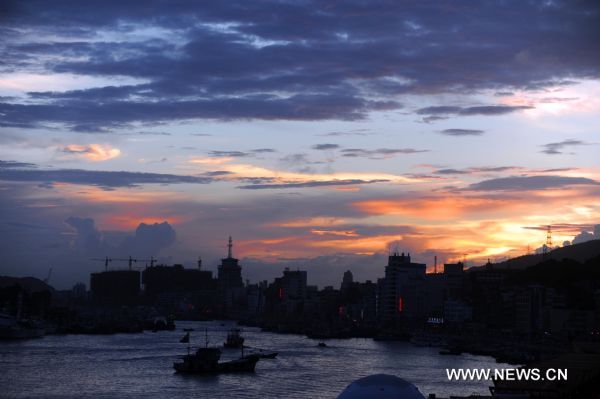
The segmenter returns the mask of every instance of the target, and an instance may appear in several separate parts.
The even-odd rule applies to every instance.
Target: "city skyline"
[[[441,264],[466,259],[476,264],[535,251],[546,242],[546,228],[551,224],[553,244],[600,238],[599,94],[600,90],[598,6],[587,2],[478,3],[404,3],[394,4],[229,2],[202,6],[156,2],[84,4],[57,1],[50,10],[42,1],[24,4],[9,2],[1,6],[0,123],[0,241],[2,274],[44,276],[52,266],[55,285],[66,288],[104,267],[90,258],[134,256],[193,266],[200,255],[211,270],[226,253],[227,236],[235,239],[234,254],[252,280],[279,275],[284,266],[308,266],[311,282],[323,285],[339,281],[344,270],[351,269],[358,281],[380,277],[391,246],[432,268],[435,255]]]

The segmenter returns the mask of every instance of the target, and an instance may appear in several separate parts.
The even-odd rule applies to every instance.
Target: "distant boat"
[[[45,330],[32,321],[26,320],[22,320],[5,313],[0,313],[0,339],[21,339],[38,338],[44,336]]]
[[[183,356],[183,362],[174,363],[173,368],[179,373],[205,374],[214,373],[245,372],[251,372],[255,371],[256,363],[261,359],[256,355],[248,355],[235,360],[220,362],[221,349],[213,347],[206,347],[204,348],[199,348],[196,353]]]
[[[452,348],[448,349],[444,349],[439,351],[439,354],[442,355],[461,355],[462,353],[462,351],[460,349],[456,348]]]
[[[154,332],[161,331],[173,331],[176,327],[174,322],[171,318],[167,318],[162,316],[160,316],[149,319],[144,322],[144,330],[150,330]]]
[[[224,343],[224,347],[229,348],[239,348],[243,347],[244,342],[244,338],[241,335],[241,330],[236,328],[229,330],[226,341]]]
[[[327,345],[323,342],[319,342],[318,345],[318,347],[327,347]]]

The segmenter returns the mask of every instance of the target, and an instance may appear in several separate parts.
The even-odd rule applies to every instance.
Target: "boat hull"
[[[199,374],[229,373],[240,372],[255,372],[256,363],[260,360],[258,356],[248,356],[243,358],[235,360],[218,363],[214,365],[200,364],[193,364],[184,362],[178,363],[174,363],[174,368],[178,373]]]

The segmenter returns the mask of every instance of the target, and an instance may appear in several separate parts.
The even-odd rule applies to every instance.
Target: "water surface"
[[[178,356],[186,353],[187,345],[178,342],[183,335],[182,328],[194,328],[192,335],[192,347],[204,344],[204,330],[208,328],[211,344],[223,345],[228,329],[234,326],[234,322],[177,322],[177,331],[103,336],[80,335],[48,336],[36,340],[0,342],[0,397],[21,398],[80,398],[84,397],[107,398],[273,398],[335,398],[352,380],[376,373],[393,374],[414,383],[426,397],[429,393],[447,396],[451,395],[490,394],[487,381],[459,382],[448,382],[446,376],[445,368],[491,368],[509,366],[497,364],[492,358],[472,355],[444,356],[438,354],[439,348],[416,347],[406,342],[379,342],[368,339],[327,340],[327,348],[317,347],[318,341],[298,335],[286,335],[262,332],[257,328],[242,328],[248,346],[278,351],[279,355],[275,360],[265,359],[259,361],[255,373],[208,376],[190,376],[175,374],[172,367]],[[222,359],[239,358],[240,350],[224,349]]]

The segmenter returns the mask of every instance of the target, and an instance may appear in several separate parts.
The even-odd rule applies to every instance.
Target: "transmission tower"
[[[543,248],[543,252],[544,256],[550,251],[552,250],[552,232],[551,225],[548,225],[547,228],[547,233],[546,242]]]

